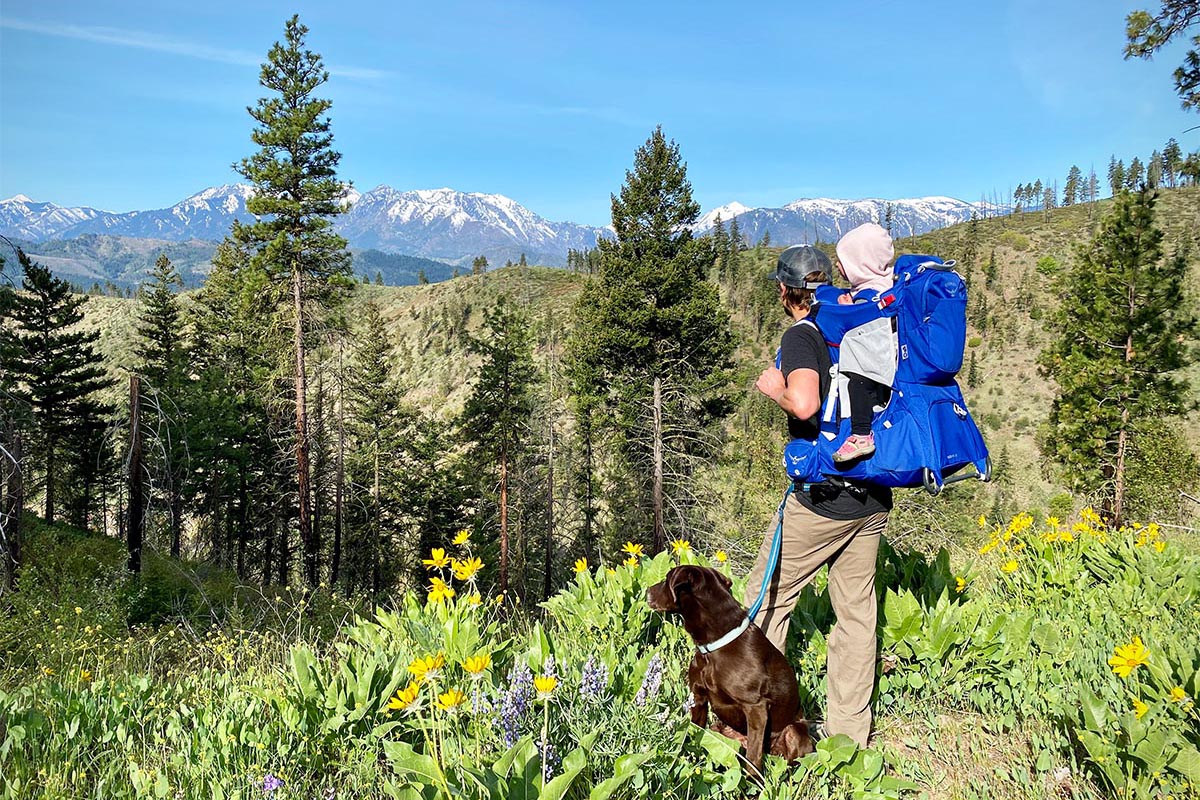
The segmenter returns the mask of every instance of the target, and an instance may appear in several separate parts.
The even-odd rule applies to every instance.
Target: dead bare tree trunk
[[[554,533],[554,450],[555,445],[553,415],[553,408],[551,407],[547,416],[548,424],[548,452],[546,522],[544,564],[543,599],[549,599],[552,589],[552,570],[553,560],[552,556]]]
[[[652,549],[654,553],[661,552],[665,547],[663,480],[663,443],[661,379],[656,376],[653,382],[653,492],[652,496],[653,514],[653,528]]]
[[[302,271],[298,261],[293,261],[294,340],[295,356],[295,418],[298,520],[298,531],[305,557],[305,576],[309,587],[316,584],[316,555],[313,546],[310,509],[311,495],[306,403],[306,369],[305,362]]]
[[[508,536],[508,454],[505,450],[500,453],[500,555],[499,576],[500,592],[506,592],[508,588],[508,549],[509,545]]]
[[[129,457],[128,492],[129,496],[128,509],[129,520],[127,530],[128,570],[136,574],[141,573],[144,532],[144,485],[141,420],[140,383],[137,374],[130,377],[130,452]]]
[[[0,543],[3,547],[2,557],[4,561],[3,588],[10,591],[16,588],[16,578],[21,559],[22,520],[24,501],[24,490],[22,469],[23,445],[21,433],[14,429],[9,440],[9,457],[13,461],[12,469],[7,478],[3,509],[4,525],[0,537]]]
[[[338,450],[336,458],[336,475],[334,519],[334,535],[330,587],[336,586],[339,579],[342,542],[345,474],[344,469],[345,439],[345,422],[343,388],[344,384],[344,376],[342,372],[342,350],[339,342],[338,354],[339,362],[338,395]]]

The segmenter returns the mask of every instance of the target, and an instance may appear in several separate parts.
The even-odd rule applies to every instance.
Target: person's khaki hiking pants
[[[874,587],[877,554],[881,534],[886,526],[888,513],[879,513],[855,520],[830,520],[807,509],[795,497],[790,497],[784,512],[782,544],[778,567],[755,622],[779,651],[785,654],[791,613],[803,589],[826,562],[830,565],[828,587],[837,622],[828,638],[827,677],[828,694],[825,727],[827,735],[845,734],[864,748],[867,744],[872,722],[870,703],[875,680],[877,603]],[[773,521],[762,545],[746,589],[746,605],[751,605],[759,593],[777,522]]]

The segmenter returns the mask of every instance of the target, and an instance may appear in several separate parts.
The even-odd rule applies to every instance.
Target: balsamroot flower
[[[534,678],[533,683],[536,690],[538,699],[543,701],[550,700],[558,683],[558,678],[552,675],[543,675]]]
[[[431,577],[432,584],[428,596],[430,602],[438,603],[453,598],[456,594],[455,590],[451,587],[443,580],[437,577]]]
[[[411,682],[407,687],[397,690],[395,694],[390,700],[387,707],[390,710],[403,710],[410,707],[416,700],[419,694],[420,679]]]
[[[962,577],[955,577],[956,584],[955,588],[957,593],[961,594],[965,591],[967,584],[966,580]]]
[[[451,560],[446,554],[444,548],[434,548],[431,552],[431,558],[423,560],[423,564],[429,568],[443,568],[450,564]]]
[[[574,564],[574,572],[577,574],[583,573],[588,571],[588,563],[586,558],[579,558]]]
[[[634,543],[627,541],[622,548],[623,552],[627,553],[630,557],[637,558],[644,556],[644,549],[643,545]]]
[[[623,565],[632,569],[638,566],[640,562],[638,558],[634,556],[629,556],[623,563]]]
[[[470,543],[470,530],[463,529],[457,533],[451,543],[456,546],[463,546]]]
[[[461,663],[465,671],[474,678],[480,676],[482,672],[486,670],[491,666],[492,662],[490,654],[484,654],[470,657]]]
[[[417,681],[424,680],[433,680],[438,676],[445,663],[445,659],[444,654],[439,652],[438,654],[416,659],[408,665],[408,671]]]
[[[466,702],[466,695],[458,689],[451,689],[438,696],[436,707],[441,710],[449,712],[457,709]]]
[[[1001,570],[1005,573],[1011,573],[1016,571],[1019,567],[1019,563],[1015,559],[1011,559],[1001,566]]]
[[[1148,705],[1143,702],[1138,698],[1133,698],[1133,707],[1136,719],[1141,719],[1147,713],[1149,709]]]
[[[456,580],[463,581],[468,581],[484,566],[478,557],[468,559],[452,561],[452,569]]]
[[[685,553],[690,552],[691,548],[689,540],[679,539],[671,541],[670,545],[672,549],[673,554],[679,555]]]
[[[1147,663],[1149,652],[1139,637],[1135,636],[1130,644],[1117,647],[1107,663],[1113,668],[1113,672],[1122,678],[1128,678],[1134,669]]]
[[[728,559],[728,553],[724,550],[718,550],[715,554],[715,558],[717,562],[722,564],[726,563]]]
[[[1175,703],[1182,704],[1189,702],[1190,698],[1182,687],[1176,686],[1170,689],[1169,696],[1170,700]]]

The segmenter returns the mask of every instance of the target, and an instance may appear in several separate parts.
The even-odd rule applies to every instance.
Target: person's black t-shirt
[[[858,519],[876,513],[890,511],[892,507],[891,488],[865,484],[839,484],[824,482],[813,486],[809,492],[796,492],[797,499],[808,509],[829,519],[842,520]],[[812,369],[818,373],[820,398],[824,399],[829,394],[831,361],[827,347],[818,329],[813,324],[795,324],[784,333],[781,345],[780,367],[785,379],[796,369]],[[787,419],[789,438],[813,439],[819,434],[819,423],[816,415],[804,421],[789,415]]]

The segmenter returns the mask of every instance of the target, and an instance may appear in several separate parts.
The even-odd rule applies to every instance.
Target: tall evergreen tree
[[[1134,157],[1130,163],[1125,176],[1125,187],[1131,191],[1137,191],[1145,181],[1144,170],[1142,163],[1138,157]]]
[[[1074,205],[1081,192],[1085,187],[1082,186],[1082,174],[1078,166],[1073,165],[1068,174],[1064,188],[1063,199],[1063,205],[1066,206]]]
[[[1147,188],[1153,190],[1159,188],[1162,182],[1162,156],[1156,149],[1146,164],[1146,180]]]
[[[1196,326],[1196,317],[1184,301],[1186,253],[1164,258],[1161,231],[1154,227],[1154,195],[1145,190],[1120,195],[1093,241],[1077,250],[1076,264],[1064,272],[1063,301],[1057,320],[1059,339],[1041,354],[1040,364],[1059,386],[1051,411],[1047,452],[1062,464],[1067,478],[1076,489],[1099,494],[1105,509],[1120,523],[1125,514],[1129,455],[1138,424],[1179,414],[1194,405],[1185,382],[1174,376],[1190,359],[1185,343]]]
[[[181,547],[184,484],[187,470],[187,420],[191,418],[185,393],[189,387],[186,375],[186,354],[181,325],[181,313],[174,289],[182,285],[180,276],[166,255],[162,254],[156,259],[149,286],[143,288],[141,313],[137,329],[138,343],[135,349],[138,360],[137,370],[144,379],[141,385],[148,402],[143,405],[142,412],[153,427],[142,435],[153,442],[146,455],[158,462],[169,515],[171,557],[180,558]]]
[[[469,339],[470,350],[484,359],[477,373],[477,380],[465,405],[460,422],[461,432],[472,455],[468,457],[488,483],[484,490],[489,496],[494,490],[498,524],[498,565],[500,591],[506,591],[509,585],[510,503],[513,464],[527,445],[530,434],[529,427],[534,408],[534,387],[538,378],[533,359],[533,342],[529,324],[524,314],[502,297],[485,321],[485,335]]]
[[[1127,42],[1124,53],[1126,59],[1135,57],[1149,59],[1174,38],[1190,30],[1194,33],[1196,26],[1200,24],[1200,3],[1196,0],[1162,0],[1160,13],[1152,16],[1145,10],[1132,11],[1127,17]],[[1183,62],[1173,73],[1177,93],[1184,109],[1200,110],[1200,35],[1193,35],[1191,39],[1192,48],[1186,51]]]
[[[18,258],[24,272],[23,291],[13,299],[11,311],[18,354],[13,364],[14,395],[31,409],[34,439],[32,449],[41,467],[45,520],[55,521],[58,493],[64,481],[63,463],[74,469],[97,460],[99,453],[93,449],[97,437],[81,435],[84,429],[94,429],[102,425],[101,418],[110,410],[96,401],[96,393],[110,385],[100,358],[93,347],[100,338],[99,331],[80,329],[79,324],[83,319],[82,307],[89,299],[84,295],[73,295],[67,282],[53,277],[49,271],[19,251]]]
[[[637,152],[619,194],[612,198],[612,219],[617,238],[600,240],[602,259],[599,280],[586,286],[576,306],[577,323],[570,345],[577,363],[585,366],[594,392],[604,399],[603,412],[626,470],[621,494],[632,497],[628,520],[650,535],[652,549],[662,549],[666,540],[666,506],[668,498],[686,512],[690,470],[686,456],[702,449],[702,432],[731,409],[727,388],[733,341],[728,314],[722,309],[716,289],[705,277],[712,255],[708,240],[692,238],[689,227],[699,215],[677,144],[667,141],[659,127]]]
[[[1125,185],[1125,170],[1123,162],[1118,160],[1113,156],[1110,160],[1110,164],[1108,170],[1108,181],[1111,191],[1114,196],[1120,193]]]
[[[1170,138],[1166,144],[1162,153],[1163,171],[1168,187],[1175,188],[1183,163],[1183,157],[1181,147],[1176,139]]]
[[[349,256],[344,239],[332,231],[332,217],[345,211],[341,198],[344,188],[335,175],[341,155],[333,150],[328,112],[332,102],[313,95],[329,78],[319,55],[304,48],[307,29],[295,15],[286,23],[285,42],[274,44],[262,69],[259,83],[274,94],[261,99],[249,112],[257,124],[251,138],[261,149],[235,167],[256,189],[246,208],[258,221],[249,225],[234,224],[235,237],[256,251],[254,256],[275,285],[290,287],[294,363],[295,451],[297,526],[305,557],[305,576],[310,585],[317,582],[316,566],[319,547],[311,527],[311,499],[307,405],[306,341],[311,320],[310,304],[329,303],[349,281]]]

